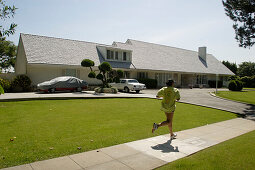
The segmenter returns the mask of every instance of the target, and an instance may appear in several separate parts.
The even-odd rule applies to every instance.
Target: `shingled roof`
[[[148,70],[156,70],[180,72],[195,73],[217,74],[230,75],[234,74],[211,54],[207,54],[206,61],[197,56],[199,52],[162,45],[128,39],[126,43],[114,42],[113,45],[107,45],[89,42],[65,39],[42,36],[27,34],[21,34],[21,39],[23,43],[28,63],[33,64],[49,64],[72,65],[79,65],[84,58],[92,59],[97,66],[105,60],[97,49],[97,46],[103,46],[124,49],[132,51],[132,63],[116,62],[111,62],[111,65],[115,68],[132,68]]]

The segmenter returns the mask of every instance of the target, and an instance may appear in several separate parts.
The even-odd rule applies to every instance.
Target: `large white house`
[[[217,75],[219,76],[219,80],[221,80],[225,83],[228,75],[235,75],[226,67],[212,55],[206,53],[206,47],[199,47],[198,51],[194,51],[156,44],[128,39],[125,43],[115,42],[111,45],[100,44],[96,43],[66,39],[26,34],[20,34],[20,38],[18,46],[17,57],[15,67],[16,74],[27,74],[31,79],[33,85],[60,76],[68,75],[77,77],[86,81],[90,84],[98,84],[101,82],[96,79],[92,79],[88,78],[89,68],[85,68],[80,66],[82,59],[90,59],[94,61],[96,66],[105,61],[109,62],[114,69],[122,69],[125,73],[125,78],[147,78],[156,79],[158,82],[158,86],[164,86],[166,81],[171,78],[177,82],[177,86],[186,87],[190,85],[198,85],[202,84],[207,85],[209,80],[215,80]]]

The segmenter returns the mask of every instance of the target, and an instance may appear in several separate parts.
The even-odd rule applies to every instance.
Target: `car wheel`
[[[139,93],[140,91],[141,90],[136,90],[136,93]]]
[[[77,87],[76,91],[78,92],[82,92],[82,88],[81,87]]]
[[[50,93],[54,93],[56,91],[54,90],[56,89],[52,88],[48,90]]]
[[[128,87],[124,87],[124,91],[127,93],[129,93],[129,88]]]

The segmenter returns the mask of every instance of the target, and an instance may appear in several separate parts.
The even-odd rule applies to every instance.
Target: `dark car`
[[[52,79],[53,80],[43,82],[37,85],[37,89],[40,91],[48,92],[53,93],[56,91],[75,91],[80,92],[83,90],[88,88],[88,83],[83,80],[79,79],[75,77],[67,76],[61,76],[63,77],[59,77]]]

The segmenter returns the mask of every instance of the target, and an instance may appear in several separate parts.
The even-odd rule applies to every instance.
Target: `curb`
[[[210,95],[217,98],[224,100],[235,102],[248,105],[253,106],[255,106],[254,104],[247,103],[245,102],[237,101],[225,98],[215,95],[214,92],[209,92]]]
[[[129,96],[116,96],[118,97],[112,96],[113,97],[108,96],[108,97],[97,96],[95,97],[46,97],[30,98],[16,98],[4,99],[0,99],[0,102],[4,102],[17,101],[26,101],[43,100],[64,100],[81,99],[101,99],[118,98],[145,98],[154,99],[153,97],[143,96],[127,97]]]
[[[235,112],[224,109],[214,107],[205,105],[196,104],[185,102],[179,101],[179,103],[181,103],[193,105],[203,107],[214,109],[228,112],[239,115],[243,118],[247,117],[246,116],[245,114],[242,114],[238,112]]]

